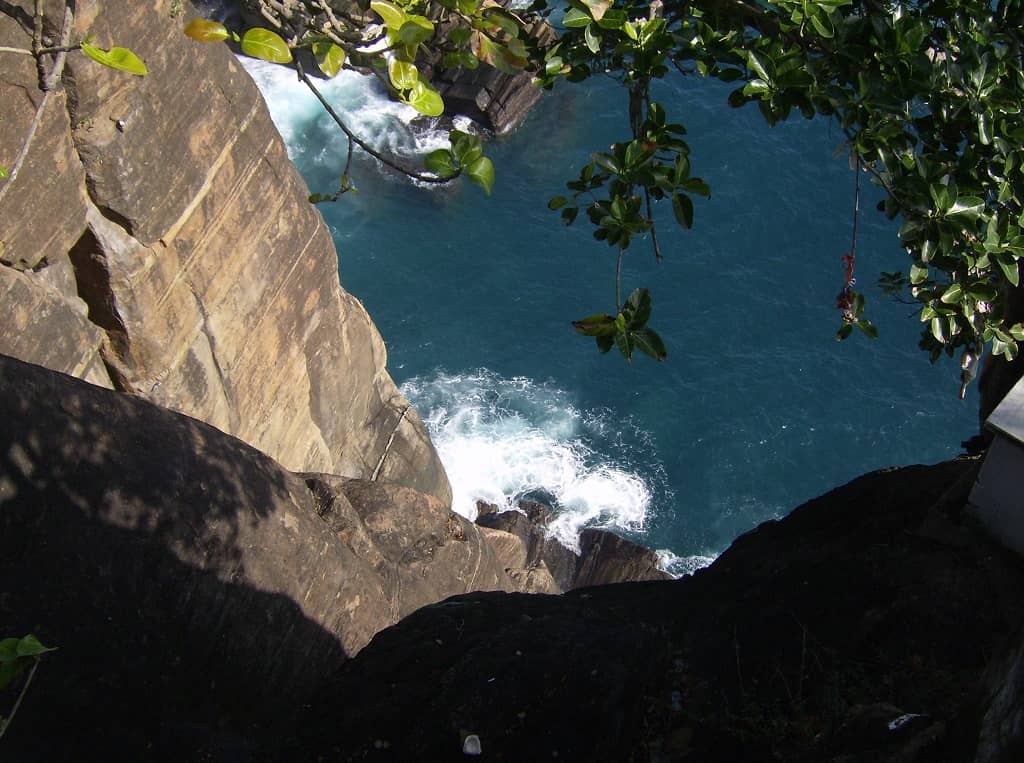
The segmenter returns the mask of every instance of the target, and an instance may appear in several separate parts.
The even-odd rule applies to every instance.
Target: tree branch
[[[352,132],[326,99],[322,95],[305,72],[301,62],[296,58],[296,69],[299,79],[304,82],[317,98],[324,108],[350,141],[358,146],[364,151],[388,167],[415,180],[435,184],[446,184],[452,181],[461,173],[461,169],[453,176],[445,178],[412,170],[402,166],[375,149]]]

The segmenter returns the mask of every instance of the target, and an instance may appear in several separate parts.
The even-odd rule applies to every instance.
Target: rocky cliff
[[[444,760],[480,749],[491,760],[561,760],[1016,761],[1024,752],[1021,560],[986,541],[961,511],[975,464],[968,460],[870,474],[740,538],[711,568],[687,580],[589,587],[559,597],[506,592],[550,591],[653,574],[649,560],[624,543],[590,534],[578,559],[548,547],[534,517],[512,513],[480,529],[449,512],[447,481],[419,421],[386,375],[384,346],[360,304],[339,287],[334,251],[248,77],[219,46],[195,46],[179,35],[174,2],[77,0],[67,34],[132,47],[152,72],[139,80],[70,54],[45,93],[31,58],[7,54],[0,83],[0,163],[18,173],[0,186],[0,297],[8,311],[0,351],[40,365],[0,358],[0,637],[32,631],[60,650],[47,656],[0,749],[5,758]],[[32,26],[30,2],[0,2],[0,46],[27,47]],[[48,37],[59,40],[64,3],[47,1]]]
[[[1016,762],[1024,748],[1021,690],[1024,673],[1024,567],[1020,558],[986,539],[962,510],[978,462],[969,459],[869,474],[739,538],[710,568],[684,580],[590,586],[559,596],[514,594],[551,575],[545,562],[511,576],[505,569],[539,552],[535,536],[473,526],[427,494],[379,482],[288,471],[250,446],[204,423],[43,368],[0,356],[0,633],[34,633],[60,650],[47,655],[0,750],[16,761],[77,758],[199,760],[461,760],[470,735],[490,760],[813,761]],[[624,549],[593,537],[574,564],[573,585],[607,578],[597,562]]]
[[[0,352],[139,396],[203,420],[254,445],[289,468],[395,482],[450,500],[448,481],[420,421],[387,375],[385,346],[360,302],[340,287],[333,243],[317,211],[306,202],[307,189],[289,161],[257,88],[224,46],[196,44],[181,34],[180,2],[169,0],[77,0],[66,34],[74,41],[92,33],[98,46],[128,46],[146,62],[150,74],[141,78],[100,66],[77,52],[67,55],[53,89],[44,95],[33,58],[4,53],[0,93],[0,163],[11,170],[30,135],[29,151],[14,180],[0,181],[0,301],[11,306],[0,339]],[[32,1],[5,2],[0,17],[0,46],[31,48]],[[46,1],[47,39],[60,40],[65,2]]]

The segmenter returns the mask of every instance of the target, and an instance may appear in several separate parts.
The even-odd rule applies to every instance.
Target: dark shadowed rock
[[[0,356],[0,636],[32,634],[60,649],[47,657],[3,745],[12,760],[65,759],[83,749],[106,759],[149,757],[146,750],[195,754],[222,737],[227,749],[260,736],[260,729],[290,712],[320,680],[364,646],[375,633],[418,607],[474,587],[511,589],[511,582],[474,525],[450,513],[440,500],[405,487],[320,475],[294,475],[254,448],[204,423],[43,368]]]
[[[904,762],[969,761],[975,757],[983,717],[992,721],[995,753],[984,760],[1016,761],[1020,647],[1006,653],[1007,639],[1020,638],[1024,569],[1021,560],[983,537],[961,513],[975,463],[960,460],[932,467],[912,467],[869,474],[739,538],[711,567],[678,581],[595,586],[554,597],[475,593],[427,607],[379,634],[357,658],[346,663],[301,717],[298,750],[330,760],[459,760],[462,735],[476,733],[489,760],[631,760]],[[995,655],[990,693],[983,696],[979,679]],[[356,693],[362,702],[346,714],[335,709]]]
[[[992,661],[984,680],[980,705],[982,713],[980,736],[975,763],[1013,763],[1024,760],[1024,629],[1012,639],[1010,648],[1000,657]]]

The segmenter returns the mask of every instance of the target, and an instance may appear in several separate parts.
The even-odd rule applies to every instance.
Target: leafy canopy
[[[665,346],[649,326],[650,294],[642,288],[621,299],[620,274],[623,255],[637,237],[649,242],[660,260],[656,211],[663,206],[683,229],[695,225],[693,196],[710,196],[711,188],[693,172],[684,121],[650,98],[650,82],[669,76],[713,77],[736,85],[727,101],[732,107],[756,106],[770,126],[791,116],[826,117],[838,124],[857,175],[851,237],[844,259],[847,276],[837,301],[844,320],[836,338],[845,339],[855,325],[870,337],[878,333],[865,316],[865,296],[853,289],[860,174],[885,190],[881,212],[900,221],[899,238],[909,257],[906,272],[883,273],[882,288],[916,304],[923,329],[920,345],[934,359],[959,352],[966,385],[984,348],[1011,360],[1018,352],[1024,325],[1007,325],[1001,307],[1008,289],[1018,287],[1024,244],[1024,75],[1022,64],[1022,0],[671,0],[648,2],[621,0],[537,0],[526,10],[510,10],[484,0],[247,1],[276,27],[258,32],[268,54],[242,42],[244,52],[277,61],[296,48],[309,48],[326,77],[346,68],[375,74],[401,99],[428,116],[442,113],[443,101],[424,74],[428,66],[472,69],[484,63],[510,73],[526,71],[544,88],[601,74],[622,84],[630,130],[608,150],[598,151],[548,206],[572,225],[582,209],[596,239],[609,245],[615,257],[615,309],[574,322],[578,332],[594,338],[601,352],[616,346],[628,359],[636,348],[661,360]],[[463,174],[490,191],[494,168],[465,133],[452,132],[451,147],[426,156],[425,173],[409,172],[441,183]],[[228,33],[194,21],[186,31],[197,39],[225,39]],[[341,186],[350,187],[347,164]]]

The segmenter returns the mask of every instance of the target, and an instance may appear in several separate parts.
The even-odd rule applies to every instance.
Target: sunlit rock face
[[[335,248],[318,212],[306,200],[308,191],[289,161],[257,88],[224,45],[197,43],[183,36],[175,2],[77,2],[71,37],[95,36],[96,45],[130,47],[150,71],[144,78],[108,69],[75,52],[67,55],[58,83],[44,99],[32,57],[7,55],[0,95],[5,105],[0,128],[0,164],[19,173],[0,185],[0,294],[9,321],[0,340],[0,352],[135,394],[203,420],[254,445],[289,468],[396,482],[450,501],[448,480],[420,421],[388,377],[384,343],[360,302],[340,288]],[[21,1],[10,14],[0,14],[0,45],[31,47],[31,3]],[[65,3],[46,3],[47,33],[57,39]],[[38,111],[40,116],[24,163],[16,162]]]

